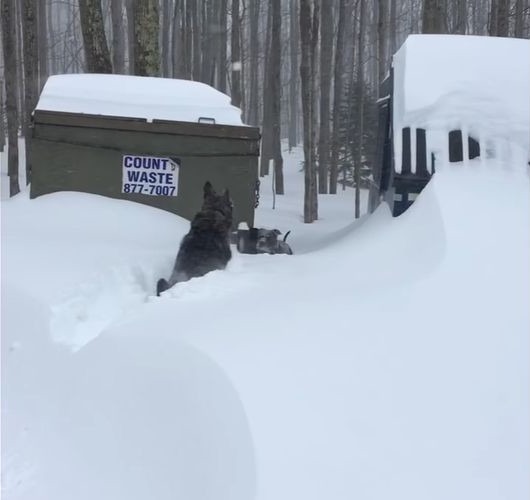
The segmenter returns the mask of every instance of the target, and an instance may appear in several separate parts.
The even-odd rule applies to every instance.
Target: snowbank
[[[235,255],[226,270],[180,284],[160,298],[153,297],[155,279],[170,272],[178,242],[188,225],[170,214],[140,205],[76,193],[59,193],[32,200],[23,195],[2,204],[2,318],[3,496],[6,500],[135,499],[145,498],[293,500],[349,499],[466,500],[526,500],[530,494],[527,476],[530,465],[529,434],[530,228],[529,179],[522,167],[498,163],[442,166],[409,211],[394,220],[384,204],[361,224],[352,224],[352,191],[320,197],[322,220],[308,226],[301,223],[303,185],[298,161],[286,156],[286,197],[278,197],[273,211],[269,191],[263,188],[257,219],[291,232],[295,256]]]
[[[202,117],[214,118],[217,124],[242,125],[240,110],[230,104],[230,97],[203,83],[185,80],[123,75],[88,74],[71,74],[50,76],[43,89],[36,110],[42,110],[137,118],[181,121],[196,122]]]

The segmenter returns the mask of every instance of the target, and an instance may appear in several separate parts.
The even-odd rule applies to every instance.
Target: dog
[[[208,180],[203,187],[204,196],[202,208],[195,216],[191,222],[189,232],[185,235],[180,244],[173,271],[169,280],[160,279],[157,284],[157,296],[177,283],[187,281],[192,278],[203,276],[211,271],[225,269],[232,256],[230,246],[230,235],[233,217],[233,206],[228,189],[221,195],[217,194]]]
[[[248,228],[246,229],[239,229],[232,234],[233,243],[235,243],[239,252],[247,254],[284,254],[293,255],[293,252],[286,240],[291,231],[286,233],[282,240],[278,240],[278,236],[283,233],[277,229],[255,228]]]
[[[286,233],[282,240],[278,240],[278,236],[282,234],[278,229],[268,229],[260,228],[257,232],[257,236],[256,247],[257,253],[280,254],[285,254],[292,255],[293,253],[291,247],[286,241],[286,240],[290,233],[290,230]]]

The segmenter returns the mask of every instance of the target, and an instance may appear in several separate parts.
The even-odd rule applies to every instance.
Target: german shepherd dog
[[[214,190],[210,182],[206,182],[203,189],[204,195],[202,207],[191,222],[189,231],[182,239],[172,274],[169,280],[160,279],[157,284],[157,295],[170,288],[176,283],[186,281],[192,278],[202,276],[211,271],[225,269],[232,256],[230,246],[230,235],[232,224],[232,215],[233,207],[228,190],[219,196]]]

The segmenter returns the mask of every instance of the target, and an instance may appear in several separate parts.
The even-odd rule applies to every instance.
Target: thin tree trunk
[[[218,75],[218,90],[224,93],[227,93],[227,11],[228,9],[227,0],[220,0],[219,21],[219,52]]]
[[[162,0],[162,37],[161,41],[162,69],[162,76],[168,78],[171,74],[171,49],[170,45],[171,29],[171,0]]]
[[[315,160],[315,133],[314,129],[315,117],[314,101],[315,85],[315,57],[316,41],[318,37],[318,25],[319,9],[318,0],[300,0],[300,18],[301,60],[300,69],[302,96],[304,138],[304,223],[311,223],[318,219],[318,205]]]
[[[298,4],[297,0],[290,0],[290,60],[289,96],[289,122],[288,139],[289,151],[298,144],[298,127],[299,71],[299,67],[298,57],[300,40],[298,16],[297,15],[297,8]]]
[[[497,25],[496,36],[503,37],[507,37],[509,33],[509,0],[497,0],[497,17],[496,15]]]
[[[201,71],[201,34],[197,1],[195,0],[187,0],[187,6],[190,10],[192,41],[192,79],[195,81],[200,81]]]
[[[321,43],[320,54],[320,122],[318,152],[318,192],[325,195],[328,191],[328,177],[330,158],[330,102],[331,80],[333,49],[333,25],[332,12],[331,8],[324,8],[321,13],[320,36]]]
[[[445,0],[423,0],[422,34],[438,34],[446,32],[446,21]]]
[[[30,132],[31,114],[36,106],[38,95],[38,60],[37,37],[37,4],[35,0],[24,0],[23,6],[24,10],[22,27],[24,40],[24,76],[25,110],[24,130],[26,159],[26,184],[29,184],[31,176],[31,167],[30,154],[31,137]]]
[[[274,161],[275,175],[275,192],[280,195],[284,195],[283,166],[283,160],[281,150],[281,55],[281,0],[271,0],[272,16],[271,44],[270,51],[270,74],[272,123],[271,136],[271,146],[272,157]]]
[[[523,0],[515,0],[515,13],[514,36],[517,38],[524,38],[524,15]]]
[[[390,0],[390,19],[389,30],[390,34],[389,41],[390,46],[389,48],[390,58],[394,55],[397,49],[397,31],[396,10],[396,6],[397,0]]]
[[[377,36],[378,56],[378,85],[382,82],[388,69],[387,66],[386,45],[388,40],[388,0],[378,0]]]
[[[343,75],[345,44],[345,39],[346,7],[349,0],[340,0],[339,4],[337,34],[335,57],[333,86],[333,116],[332,121],[333,125],[330,170],[330,175],[329,192],[332,194],[337,194],[338,170],[339,134],[341,126],[340,121],[340,116],[343,97]]]
[[[38,4],[38,42],[37,46],[38,48],[39,70],[39,77],[38,92],[40,93],[45,83],[49,73],[48,66],[48,52],[49,38],[47,33],[46,14],[47,9],[45,0],[41,0]]]
[[[364,121],[364,42],[365,20],[365,0],[360,0],[360,19],[358,39],[358,62],[359,66],[358,73],[358,110],[357,121],[359,132],[359,138],[357,146],[357,156],[354,168],[355,198],[355,218],[360,218],[360,189],[363,147]]]
[[[231,23],[232,21],[231,42],[231,77],[232,81],[231,90],[232,103],[234,106],[241,107],[241,51],[240,20],[240,0],[232,0]]]
[[[259,52],[259,22],[260,0],[250,0],[250,36],[249,58],[250,62],[249,67],[249,75],[250,85],[248,103],[247,107],[248,111],[248,123],[251,125],[257,125],[259,120],[258,89],[259,89],[258,82],[259,62],[258,58]]]
[[[86,71],[90,73],[112,73],[112,64],[105,34],[101,4],[101,0],[79,0],[79,6],[82,32],[83,36],[85,55]]]
[[[134,20],[134,0],[125,0],[126,11],[127,19],[127,38],[128,60],[128,66],[129,74],[134,74],[135,47]]]
[[[8,125],[8,165],[9,187],[10,196],[12,197],[20,192],[18,177],[18,127],[16,87],[17,83],[16,44],[16,29],[15,0],[1,0],[1,19],[4,60],[4,67],[6,94],[6,110]]]
[[[111,11],[112,33],[112,61],[114,73],[121,74],[125,74],[125,41],[123,25],[123,7],[122,0],[111,0]]]
[[[159,33],[159,23],[158,0],[135,0],[134,5],[134,23],[135,43],[134,54],[135,52],[134,67],[135,75],[148,76],[159,76],[160,70]]]

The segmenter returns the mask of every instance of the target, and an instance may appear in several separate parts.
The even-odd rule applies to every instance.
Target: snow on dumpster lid
[[[530,41],[510,38],[446,35],[410,35],[393,58],[394,76],[394,116],[396,133],[403,127],[408,126],[432,129],[444,129],[462,126],[479,135],[507,137],[524,148],[528,147],[530,120]]]
[[[215,123],[238,126],[242,125],[240,109],[230,104],[230,97],[203,83],[185,80],[123,75],[91,74],[71,74],[50,76],[43,89],[36,108],[40,110],[136,118],[197,122],[202,117],[215,119]]]

